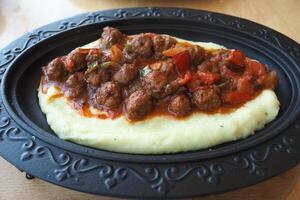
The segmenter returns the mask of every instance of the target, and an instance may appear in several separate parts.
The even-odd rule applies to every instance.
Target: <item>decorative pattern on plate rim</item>
[[[153,8],[149,7],[144,9],[143,11],[130,11],[123,9],[114,10],[114,14],[106,14],[98,11],[89,13],[82,19],[78,22],[68,21],[62,21],[58,28],[54,30],[38,30],[31,33],[27,36],[27,39],[22,46],[11,49],[6,49],[1,51],[3,57],[0,61],[0,69],[12,62],[17,56],[28,48],[36,43],[49,37],[60,32],[64,31],[81,26],[104,21],[111,20],[123,19],[127,18],[148,17],[176,17],[186,19],[192,19],[201,22],[230,27],[237,30],[245,31],[247,27],[243,21],[239,20],[230,20],[219,17],[215,13],[205,12],[198,14],[192,14],[182,9],[174,9],[170,12],[163,9]],[[265,28],[260,30],[246,30],[250,33],[270,42],[284,50],[288,52],[290,56],[299,61],[300,61],[300,53],[299,46],[290,46],[283,43],[275,34]]]
[[[157,192],[161,194],[167,194],[170,190],[175,188],[178,183],[189,176],[205,180],[209,184],[216,185],[220,182],[222,175],[226,172],[225,169],[226,165],[236,168],[245,169],[251,174],[264,176],[264,171],[268,168],[263,166],[263,162],[270,158],[272,153],[279,152],[290,154],[295,152],[292,145],[295,141],[292,137],[283,136],[279,142],[273,143],[268,145],[262,149],[258,150],[253,150],[242,156],[233,156],[231,161],[224,163],[225,162],[202,163],[198,163],[184,170],[175,164],[174,166],[161,168],[147,166],[141,171],[132,167],[124,166],[113,166],[104,162],[100,164],[90,164],[89,159],[85,158],[80,158],[78,159],[65,152],[56,154],[52,151],[50,147],[44,146],[39,144],[34,136],[30,137],[18,128],[11,125],[11,119],[8,117],[1,117],[0,122],[0,143],[5,139],[16,142],[22,142],[21,148],[22,152],[20,156],[20,160],[25,161],[46,157],[50,159],[52,164],[55,165],[53,172],[56,181],[59,182],[73,178],[77,183],[79,180],[81,175],[97,170],[99,177],[99,179],[103,181],[104,187],[108,190],[115,188],[121,181],[125,181],[127,177],[131,176],[142,181]],[[0,112],[4,112],[1,108]],[[0,104],[2,109],[4,107]]]
[[[270,144],[266,147],[260,150],[254,150],[249,152],[245,155],[233,156],[232,161],[234,162],[228,163],[231,165],[237,168],[248,170],[249,174],[253,174],[259,176],[264,176],[265,174],[265,170],[267,170],[267,166],[264,166],[264,162],[268,159],[270,159],[272,153],[279,152],[290,154],[292,153],[296,153],[296,152],[292,145],[295,143],[295,139],[291,137],[283,136],[280,140],[279,142],[275,142]]]
[[[260,149],[249,151],[242,155],[237,155],[229,157],[228,162],[201,162],[185,169],[175,164],[172,166],[162,168],[147,166],[142,170],[131,167],[120,165],[112,165],[105,162],[96,164],[92,164],[88,158],[78,158],[66,152],[57,154],[50,147],[40,144],[39,140],[17,127],[5,111],[2,101],[0,104],[0,142],[20,142],[21,151],[20,160],[24,162],[35,161],[40,158],[48,158],[55,167],[53,171],[55,181],[60,182],[67,180],[79,181],[81,175],[96,171],[99,177],[99,181],[102,181],[104,186],[107,190],[111,190],[116,187],[122,182],[126,181],[129,176],[142,181],[158,193],[164,195],[176,187],[180,182],[188,177],[203,180],[208,184],[212,185],[216,185],[222,182],[228,168],[234,168],[246,170],[249,174],[259,176],[264,176],[267,168],[264,164],[268,159],[271,159],[273,153],[284,153],[287,155],[295,152],[293,145],[296,138],[284,136],[276,143],[272,143]],[[290,46],[284,43],[273,31],[263,28],[259,30],[252,30],[247,27],[243,20],[233,20],[219,17],[218,14],[207,12],[195,14],[186,10],[180,9],[170,9],[146,8],[144,9],[121,9],[115,10],[111,13],[99,12],[88,13],[78,21],[62,21],[58,27],[51,30],[38,29],[27,35],[22,44],[11,49],[5,49],[0,52],[0,81],[9,63],[13,61],[22,53],[35,44],[51,36],[70,29],[86,25],[109,20],[114,20],[141,17],[175,17],[185,19],[190,19],[205,23],[224,26],[246,32],[261,38],[286,51],[295,60],[300,61],[300,53],[299,46]],[[300,128],[297,125],[293,128]]]

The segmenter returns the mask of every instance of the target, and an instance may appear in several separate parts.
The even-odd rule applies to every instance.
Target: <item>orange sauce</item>
[[[65,95],[62,93],[58,93],[60,94],[56,94],[50,97],[49,100],[50,101],[52,101],[57,98],[63,97]]]
[[[82,110],[81,114],[86,117],[91,118],[89,117],[93,117],[96,116],[92,113],[91,112],[88,104],[85,104],[82,109]]]

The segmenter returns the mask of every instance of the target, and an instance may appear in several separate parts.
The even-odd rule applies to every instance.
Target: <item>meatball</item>
[[[210,86],[212,87],[208,87],[195,91],[192,95],[193,103],[201,110],[208,111],[216,108],[220,106],[221,104],[221,100],[219,94],[219,89],[215,86]]]
[[[146,87],[149,93],[154,97],[160,97],[164,91],[168,83],[176,79],[177,77],[177,73],[173,64],[172,61],[160,61],[162,62],[157,62],[151,65],[150,64],[151,72],[147,73],[143,80]]]
[[[110,76],[111,76],[109,71],[106,69],[99,69],[97,70],[96,70],[90,73],[85,75],[85,79],[88,84],[92,86],[97,87],[101,85],[103,83],[110,80]]]
[[[162,52],[170,48],[176,44],[176,40],[173,38],[169,36],[165,35],[156,35],[151,39],[153,40],[154,52],[157,57],[158,57],[162,56]]]
[[[86,57],[86,53],[82,52],[81,52],[79,48],[77,48],[68,54],[66,60],[66,67],[69,72],[75,72],[80,70],[87,66],[87,63],[85,59]]]
[[[197,65],[202,62],[202,61],[204,58],[205,54],[205,50],[201,47],[197,45],[192,45],[194,46],[190,46],[188,50],[189,50],[190,58],[191,62],[193,65]]]
[[[65,66],[61,58],[56,58],[50,62],[47,66],[43,67],[43,70],[44,74],[48,80],[57,81],[62,81],[65,77],[67,73]]]
[[[101,87],[97,89],[95,97],[96,104],[99,106],[103,106],[111,109],[119,106],[121,102],[121,96],[122,96],[120,87],[116,83],[112,82],[105,82],[105,83],[101,85]]]
[[[146,115],[151,112],[152,108],[152,104],[151,97],[146,91],[142,90],[138,90],[131,94],[125,101],[124,108],[125,116],[130,120],[140,120]]]
[[[146,75],[144,79],[145,85],[149,92],[152,96],[160,96],[164,91],[164,87],[167,85],[168,81],[167,76],[163,74],[163,73],[158,70],[154,70],[152,71]]]
[[[158,62],[160,65],[160,67],[159,68],[162,73],[168,77],[168,81],[171,81],[177,78],[177,73],[172,60],[166,60],[168,61]]]
[[[143,89],[144,85],[143,87],[143,82],[139,79],[135,79],[137,80],[134,80],[131,84],[126,87],[124,87],[123,92],[123,96],[126,97],[130,96],[132,93],[138,90],[139,90]]]
[[[174,115],[177,116],[184,116],[188,115],[191,111],[192,108],[191,105],[190,99],[184,94],[179,94],[175,96],[174,96],[171,101],[168,107],[169,112]]]
[[[85,86],[84,75],[83,73],[75,73],[68,77],[68,79],[66,81],[66,96],[73,98],[76,98],[83,94],[84,90],[85,90]]]
[[[151,95],[155,97],[157,96],[159,97],[164,91],[167,84],[177,78],[177,75],[173,63],[169,61],[164,61],[160,62],[156,62],[149,67],[152,69],[144,78],[144,82],[146,87]]]
[[[137,67],[133,64],[124,64],[119,71],[116,72],[113,77],[113,80],[119,83],[124,85],[128,85],[132,80],[134,80],[138,73],[138,71]]]
[[[127,48],[125,48],[126,54],[125,56],[130,59],[138,57],[143,58],[149,58],[153,53],[152,49],[153,47],[153,43],[151,37],[145,34],[138,34],[140,35],[133,36],[133,38],[132,39],[128,41],[126,45],[130,47],[129,49]]]
[[[200,72],[208,72],[219,73],[219,71],[220,71],[218,66],[214,63],[207,60],[203,62],[199,65],[197,67]]]
[[[118,29],[110,27],[108,27],[108,26],[104,28],[102,33],[101,37],[105,43],[110,45],[110,46],[115,44],[122,40],[123,35]]]
[[[176,93],[180,88],[181,87],[177,79],[173,81],[166,85],[165,89],[165,93],[169,95],[172,94]]]
[[[210,61],[214,63],[220,67],[224,65],[229,65],[227,64],[232,65],[228,63],[227,59],[229,55],[230,51],[231,50],[223,49],[218,49],[218,51],[217,49],[209,59]]]
[[[238,80],[239,79],[224,78],[223,77],[222,82],[223,83],[219,84],[219,88],[220,88],[222,93],[227,93],[225,92],[233,91],[237,90]]]

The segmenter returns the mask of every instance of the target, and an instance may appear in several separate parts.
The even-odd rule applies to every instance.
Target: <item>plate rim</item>
[[[54,150],[47,146],[45,141],[43,141],[38,138],[34,138],[28,133],[19,130],[18,134],[11,124],[17,127],[19,126],[15,121],[13,116],[9,116],[6,112],[6,107],[1,104],[0,121],[0,129],[5,132],[0,133],[0,144],[4,140],[11,142],[22,141],[21,145],[22,151],[21,150],[20,160],[39,162],[39,158],[48,158],[55,164],[62,165],[63,167],[75,165],[75,164],[85,166],[89,164],[84,160],[85,158],[75,160],[69,157],[65,154],[60,154],[56,155]],[[65,31],[68,31],[74,28],[74,23],[72,26],[72,22],[68,22],[68,20],[90,16],[91,16],[103,13],[107,15],[112,16],[121,20],[130,17],[133,12],[134,17],[142,17],[142,14],[146,15],[146,18],[157,17],[160,12],[174,12],[174,17],[185,18],[187,13],[205,13],[209,15],[219,15],[244,21],[249,23],[250,21],[245,19],[239,18],[233,16],[207,11],[190,9],[174,8],[163,8],[155,7],[153,8],[140,7],[136,8],[126,8],[92,12],[93,13],[85,13],[77,15],[76,16],[55,22],[34,30],[32,33],[42,33],[40,31],[54,25],[62,24],[63,28],[66,28]],[[125,182],[129,173],[138,178],[142,179],[146,177],[140,176],[142,172],[138,170],[121,167],[117,168],[113,166],[113,169],[108,167],[111,165],[105,165],[110,173],[105,175],[105,171],[102,171],[104,187],[106,187],[107,193],[100,192],[102,194],[115,195],[119,197],[110,189],[115,187],[114,184],[118,185],[118,182]],[[186,175],[179,181],[186,179],[193,172],[203,173],[201,178],[205,179],[204,183],[213,184],[218,184],[219,180],[224,173],[223,169],[217,167],[220,167],[212,162],[204,160],[200,162],[198,167],[190,168],[181,175]],[[300,127],[298,120],[295,119],[295,121],[291,127],[293,139],[277,134],[280,142],[276,142],[278,150],[288,151],[285,153],[290,154],[289,150],[296,137],[294,132]],[[15,54],[10,52],[4,52],[2,58],[6,55],[13,55],[14,57],[7,63],[0,62],[0,76],[3,76],[3,66],[10,67],[21,54],[28,49],[32,48],[29,43],[24,43],[26,44],[24,49],[14,49],[9,51],[15,51]],[[250,173],[252,170],[247,168],[252,164],[254,164],[254,172],[259,169],[255,164],[256,160],[251,158],[251,156],[255,150],[246,150],[241,152],[241,155],[245,154],[248,156],[234,157],[230,155],[224,157],[231,157],[237,161],[240,161],[251,164],[244,169]],[[168,167],[168,163],[160,163],[161,168],[157,168],[159,173],[159,180],[167,182],[171,178],[165,175],[168,173],[177,173],[177,167]],[[148,195],[148,197],[165,197],[174,197],[173,193],[169,196],[169,191],[165,192],[163,186],[169,185],[161,183],[155,189],[155,184],[151,186],[151,181],[146,178],[145,181],[158,192],[159,196],[155,195],[154,196]],[[67,171],[58,172],[52,181],[44,178],[49,181],[60,185],[67,186],[63,181],[71,177],[61,177],[63,176],[62,172],[71,174]],[[261,144],[256,146],[256,150],[261,148],[268,158],[270,153],[277,151],[273,144],[272,145]],[[12,158],[0,147],[0,154],[5,158],[19,167],[21,162],[16,158]],[[279,34],[285,38],[287,37],[273,30],[253,22],[250,22],[278,34]],[[257,179],[261,181],[276,174],[273,173]],[[295,160],[295,162],[291,162],[287,167],[288,168],[298,163],[299,159]],[[81,157],[81,155],[77,155],[72,152],[69,153],[75,157]],[[15,45],[12,43],[3,49],[7,49]],[[30,173],[36,176],[42,178],[44,177],[36,173]],[[292,43],[296,43],[296,49],[299,44],[289,38],[288,38]],[[116,166],[121,165],[116,161],[112,161]],[[25,35],[15,41],[16,42],[27,36]],[[38,148],[40,144],[44,144],[44,147]],[[61,162],[57,159],[61,159],[67,163]],[[186,196],[182,194],[177,197],[183,197]],[[4,88],[5,82],[0,85]],[[143,171],[144,175],[147,174],[147,171]],[[293,148],[297,150],[299,145]],[[208,20],[213,19],[208,16]],[[109,183],[112,179],[114,183]],[[36,43],[43,42],[38,40]],[[204,191],[200,194],[206,194]],[[7,104],[10,102],[2,102]],[[110,161],[102,161],[106,163]],[[91,23],[97,23],[92,21]],[[262,148],[265,145],[267,147]],[[221,158],[217,158],[216,161]],[[58,32],[60,33],[64,30]],[[80,20],[79,27],[81,22]],[[67,22],[67,24],[63,23]],[[92,172],[91,168],[89,168]],[[208,173],[206,177],[206,173]]]

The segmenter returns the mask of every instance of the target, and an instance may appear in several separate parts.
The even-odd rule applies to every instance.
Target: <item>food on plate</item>
[[[112,27],[105,27],[99,40],[73,50],[68,55],[57,57],[42,68],[42,76],[38,93],[40,107],[45,114],[49,125],[60,138],[76,142],[80,144],[111,151],[139,154],[151,154],[170,153],[201,149],[247,137],[263,127],[277,116],[279,109],[279,102],[274,91],[277,81],[277,71],[270,71],[266,65],[249,57],[241,50],[229,49],[213,43],[193,42],[161,34],[149,33],[142,33],[135,35],[127,35]]]

